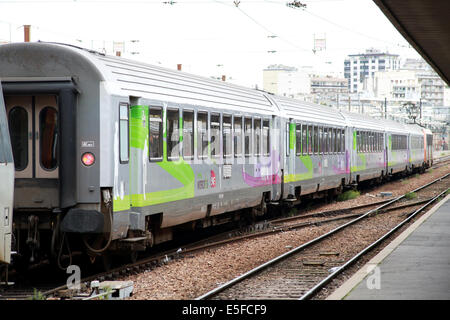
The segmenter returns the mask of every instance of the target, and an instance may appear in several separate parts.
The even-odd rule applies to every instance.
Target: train
[[[197,230],[231,221],[238,221],[267,213],[267,207],[297,204],[305,198],[332,196],[365,181],[382,180],[395,174],[423,171],[432,165],[432,132],[417,125],[409,125],[336,110],[329,107],[278,96],[262,91],[105,54],[67,44],[38,42],[0,45],[0,77],[15,170],[12,224],[8,239],[16,261],[31,262],[49,258],[64,267],[64,261],[75,250],[82,251],[93,260],[115,254],[125,254],[135,258],[137,253],[172,239],[177,230]]]

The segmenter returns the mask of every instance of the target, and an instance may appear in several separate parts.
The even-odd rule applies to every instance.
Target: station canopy
[[[448,85],[450,84],[450,0],[373,0],[389,20],[404,37],[417,51],[433,68]]]

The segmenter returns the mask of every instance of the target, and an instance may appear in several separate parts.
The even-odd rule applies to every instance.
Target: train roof
[[[322,123],[330,125],[341,126],[346,126],[347,124],[344,118],[340,112],[330,107],[297,100],[290,98],[283,97],[279,96],[272,96],[273,100],[279,105],[282,111],[287,118],[291,118],[297,120],[301,120],[305,122]]]
[[[345,118],[348,122],[349,126],[362,129],[373,130],[383,131],[385,129],[384,124],[383,122],[379,120],[363,114],[358,113],[354,113],[343,111],[341,111],[341,113]]]
[[[64,44],[40,42],[36,43],[19,43],[0,45],[0,77],[22,77],[26,76],[47,77],[79,77],[80,81],[76,84],[81,85],[81,78],[88,75],[91,81],[106,81],[105,86],[110,94],[132,96],[165,101],[169,100],[181,104],[187,104],[232,110],[244,113],[248,112],[266,114],[272,114],[279,113],[277,106],[271,103],[263,92],[204,77],[134,61],[119,57],[109,56],[90,50]]]

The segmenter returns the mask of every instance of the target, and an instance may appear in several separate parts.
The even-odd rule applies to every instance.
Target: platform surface
[[[440,202],[413,224],[385,248],[331,295],[327,299],[370,300],[450,300],[450,194],[444,200]]]

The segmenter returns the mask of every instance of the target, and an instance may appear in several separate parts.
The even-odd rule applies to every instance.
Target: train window
[[[161,161],[163,157],[163,112],[161,108],[150,108],[149,113],[149,153],[150,161]]]
[[[339,147],[338,134],[339,134],[336,130],[336,128],[333,128],[333,136],[334,144],[333,142],[334,148],[334,152],[337,153],[339,152]]]
[[[328,128],[328,153],[330,153],[330,155],[333,151],[333,147],[332,132],[332,128]]]
[[[341,151],[344,152],[345,152],[345,129],[342,129],[341,132]]]
[[[214,157],[219,157],[220,155],[220,115],[218,114],[211,114],[211,156]]]
[[[360,131],[357,131],[356,136],[357,140],[356,138],[357,142],[357,152],[361,152],[361,135]]]
[[[183,131],[182,129],[183,135],[182,141],[183,147],[183,158],[186,159],[193,159],[194,153],[194,135],[193,131],[194,115],[193,111],[189,111],[185,110],[183,112]]]
[[[341,137],[342,139],[341,134],[341,129],[337,129],[336,132],[336,149],[338,153],[341,153],[342,151],[341,146],[342,148]]]
[[[177,160],[180,154],[179,121],[179,110],[167,110],[167,146],[168,160]]]
[[[323,142],[321,146],[321,149],[323,153],[328,153],[328,142],[327,144],[328,138],[328,128],[324,128],[323,137]]]
[[[314,150],[313,147],[313,126],[308,126],[308,154],[312,154],[313,150]]]
[[[286,123],[286,140],[285,138],[286,144],[286,156],[289,156],[290,154],[290,141],[291,137],[290,132],[290,124],[288,123]]]
[[[302,155],[301,154],[302,150],[301,149],[302,138],[301,134],[302,134],[301,128],[301,124],[296,123],[296,156]]]
[[[374,133],[374,151],[378,152],[379,150],[379,135],[378,133]]]
[[[318,133],[318,127],[316,126],[314,126],[314,153],[318,153],[319,148]]]
[[[245,144],[245,156],[247,157],[251,156],[252,150],[252,144],[251,146],[252,140],[252,119],[250,118],[245,118],[244,122],[244,126]]]
[[[368,150],[368,132],[364,131],[363,134],[363,152],[367,152]]]
[[[371,151],[374,152],[377,150],[376,143],[376,133],[372,132],[371,133],[371,139],[372,145],[371,149],[372,147]]]
[[[378,153],[379,149],[379,133],[374,133],[375,145],[375,151],[377,151]]]
[[[267,120],[263,120],[263,136],[262,140],[263,144],[262,150],[264,154],[264,156],[269,156],[270,154],[270,121],[266,119]]]
[[[201,159],[207,158],[208,154],[208,146],[209,142],[208,135],[208,114],[205,112],[198,112],[197,117],[197,150],[198,158]]]
[[[129,158],[129,117],[128,104],[119,104],[119,134],[120,156],[120,163],[124,163],[128,162]]]
[[[320,127],[318,128],[319,132],[319,153],[324,153],[324,147],[323,149],[324,143],[324,128],[322,127]]]
[[[234,117],[234,151],[235,157],[241,157],[242,155],[242,118],[240,117]]]
[[[40,162],[43,169],[50,170],[54,170],[57,165],[57,153],[58,127],[57,118],[58,118],[56,109],[51,107],[46,107],[41,110],[39,117],[39,122],[40,140],[39,144],[40,156]]]
[[[22,107],[17,106],[12,108],[9,112],[9,116],[8,120],[10,133],[10,136],[13,153],[14,162],[16,171],[24,170],[27,166],[28,162],[28,114],[26,110]]]
[[[308,142],[307,136],[308,138],[307,131],[307,126],[303,125],[302,126],[302,154],[305,155],[307,154],[308,147]]]
[[[373,134],[372,132],[368,132],[368,152],[372,152],[373,150]]]
[[[378,143],[378,150],[381,152],[383,150],[382,135],[381,133],[378,133],[378,140],[379,138]]]
[[[377,152],[379,151],[379,135],[376,131],[374,134],[374,151]]]
[[[333,148],[332,133],[332,128],[328,128],[327,145],[328,143],[328,153],[332,153],[333,152]]]
[[[331,153],[335,153],[336,151],[335,147],[336,137],[336,133],[335,128],[332,128],[329,130],[331,138],[330,141],[331,141],[330,150]]]
[[[254,134],[255,156],[260,156],[261,152],[261,119],[257,118],[255,118],[254,121]]]
[[[232,155],[232,128],[231,116],[229,115],[223,115],[223,157],[231,157]]]

